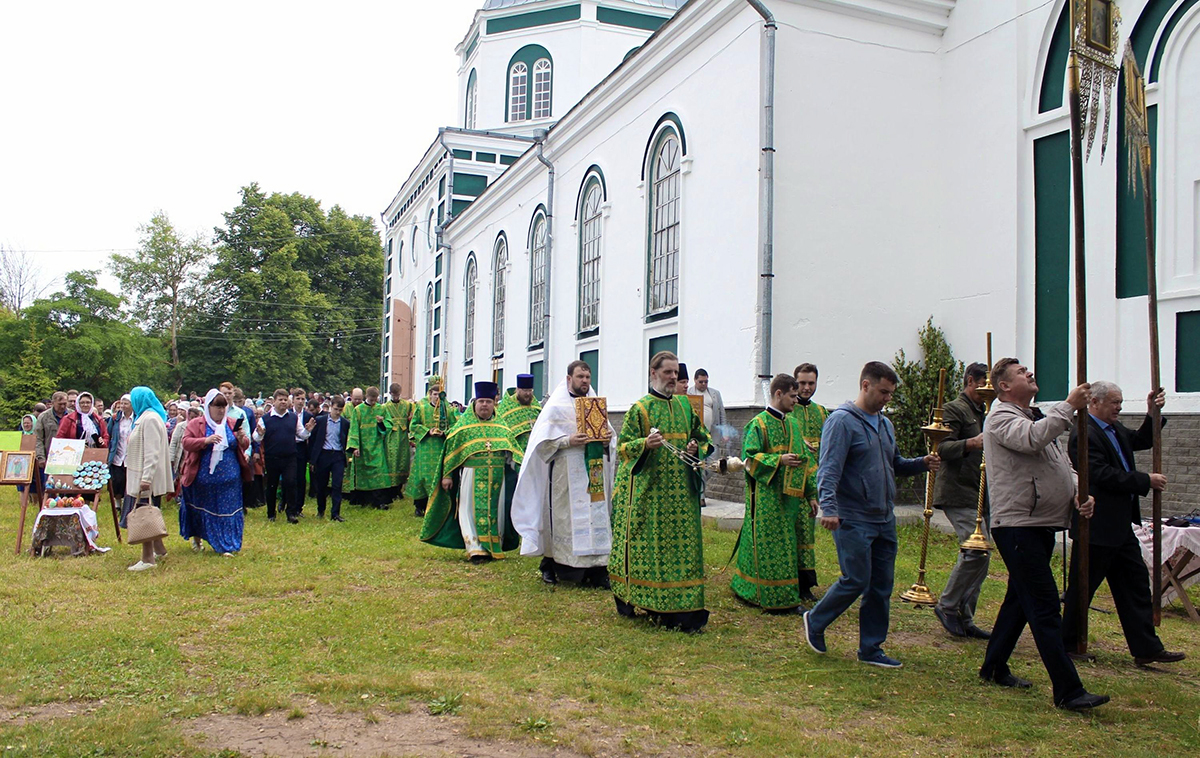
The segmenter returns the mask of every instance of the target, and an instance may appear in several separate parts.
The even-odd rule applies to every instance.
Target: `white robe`
[[[565,379],[547,401],[532,430],[515,491],[512,509],[512,522],[522,538],[521,555],[544,555],[563,565],[580,568],[606,565],[611,548],[610,502],[615,471],[616,435],[609,425],[610,437],[603,470],[604,498],[593,502],[588,489],[588,476],[584,447],[569,447],[568,440],[576,431],[574,399],[570,396]]]

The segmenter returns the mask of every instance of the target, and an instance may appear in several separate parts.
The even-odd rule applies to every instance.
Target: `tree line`
[[[23,289],[18,293],[0,281],[0,423],[10,427],[56,388],[88,390],[110,402],[135,385],[146,384],[161,392],[204,391],[222,381],[233,381],[252,395],[294,385],[336,390],[377,382],[381,347],[384,258],[373,218],[348,214],[336,204],[326,212],[317,200],[301,194],[268,193],[251,183],[211,238],[182,236],[161,211],[140,228],[139,247],[131,255],[113,255],[108,269],[120,284],[118,294],[99,286],[99,269],[67,272],[58,290],[46,296],[19,274],[32,264],[27,255],[0,250],[0,258],[17,273],[0,279],[18,281]]]

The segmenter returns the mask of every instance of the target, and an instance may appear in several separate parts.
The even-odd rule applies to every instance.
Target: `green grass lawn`
[[[980,684],[976,674],[985,647],[945,636],[930,611],[895,602],[887,651],[906,664],[899,672],[864,666],[855,661],[856,611],[828,630],[829,656],[816,656],[802,643],[798,618],[768,617],[733,600],[723,566],[736,535],[706,530],[710,624],[703,635],[686,636],[617,617],[610,593],[541,585],[535,559],[514,558],[483,566],[468,565],[459,553],[422,545],[408,503],[383,513],[347,505],[348,524],[319,523],[311,514],[297,526],[267,523],[262,509],[249,513],[243,554],[235,559],[193,553],[180,538],[169,539],[170,556],[153,572],[129,574],[137,549],[117,544],[111,553],[76,559],[13,557],[16,512],[13,488],[4,488],[0,502],[3,583],[0,587],[0,706],[9,709],[66,701],[79,706],[74,717],[44,718],[0,729],[2,755],[207,755],[188,727],[188,718],[211,713],[259,714],[313,700],[352,712],[426,710],[430,701],[461,696],[461,710],[448,723],[476,737],[560,744],[585,754],[793,755],[976,754],[1195,754],[1200,748],[1200,655],[1162,670],[1139,670],[1125,651],[1116,615],[1092,614],[1092,647],[1099,661],[1080,670],[1088,689],[1112,695],[1113,703],[1087,716],[1052,709],[1048,680],[1027,634],[1016,652],[1013,671],[1035,682],[1033,691],[1014,692]],[[1197,650],[1200,629],[1174,610],[1166,612],[1161,633],[1169,649]],[[940,591],[956,551],[951,537],[935,533],[930,552],[930,587]],[[997,558],[980,603],[979,622],[989,627],[1004,593],[1004,568]],[[915,580],[919,529],[904,528],[896,590]],[[832,540],[821,533],[818,544],[822,588],[837,572]],[[102,544],[114,545],[109,517],[101,513]],[[1105,588],[1096,606],[1113,607]],[[168,525],[177,519],[173,505],[166,510]]]

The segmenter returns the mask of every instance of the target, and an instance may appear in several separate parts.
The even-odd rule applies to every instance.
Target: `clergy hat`
[[[681,362],[678,365],[677,380],[689,380],[689,376],[686,364]]]
[[[517,389],[534,389],[534,378],[532,374],[518,374],[516,378],[516,385]]]
[[[474,383],[475,395],[476,399],[490,399],[495,400],[499,393],[498,385],[494,382],[484,381]]]
[[[443,386],[442,380],[440,376],[434,375],[427,380],[426,387],[426,393],[436,388],[440,391]]]

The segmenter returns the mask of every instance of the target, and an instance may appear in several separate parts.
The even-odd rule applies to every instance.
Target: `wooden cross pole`
[[[1152,159],[1145,102],[1145,83],[1131,46],[1127,46],[1124,58],[1124,71],[1126,92],[1125,107],[1126,130],[1130,153],[1129,160],[1131,169],[1136,166],[1138,173],[1130,172],[1130,180],[1136,190],[1136,182],[1140,179],[1142,187],[1146,248],[1150,366],[1150,386],[1153,394],[1161,390],[1159,319],[1157,297],[1156,245]],[[1162,491],[1152,488],[1153,571],[1153,619],[1155,626],[1161,625],[1162,584]],[[1152,472],[1162,474],[1161,412],[1150,397],[1147,411],[1152,421]]]
[[[1080,101],[1080,70],[1078,53],[1072,50],[1070,58],[1070,128],[1073,205],[1076,350],[1076,384],[1087,383],[1087,343],[1084,185],[1083,122]],[[1077,596],[1079,608],[1078,654],[1087,655],[1089,598],[1086,589],[1089,583],[1089,520],[1080,515],[1072,550],[1078,558],[1075,562]],[[1076,420],[1078,489],[1078,501],[1085,502],[1089,496],[1088,434],[1087,417],[1087,406],[1078,410]]]

